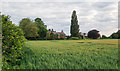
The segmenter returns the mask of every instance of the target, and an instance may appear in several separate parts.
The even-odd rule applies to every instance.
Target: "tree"
[[[55,39],[57,38],[57,34],[51,33],[50,34],[50,39],[56,40]]]
[[[119,37],[118,33],[112,33],[114,34],[110,35],[110,38],[114,39],[118,39]]]
[[[51,39],[51,32],[47,33],[46,37],[47,39]]]
[[[48,31],[51,31],[51,29],[48,29]]]
[[[19,25],[20,27],[20,29],[21,27],[24,33],[26,38],[37,37],[38,35],[38,28],[36,24],[28,18],[25,18],[21,20]]]
[[[109,37],[109,38],[114,39],[120,39],[120,30],[119,30],[116,32],[112,33]]]
[[[99,31],[95,30],[92,30],[88,32],[88,38],[94,39],[98,39],[100,36]]]
[[[120,38],[120,30],[117,31],[118,37],[119,40]]]
[[[75,9],[72,14],[71,25],[70,32],[72,37],[74,37],[78,36],[79,31],[79,27],[77,17]]]
[[[36,18],[35,20],[35,24],[36,22],[38,29],[39,27],[38,35],[39,33],[39,37],[43,38],[46,37],[47,31],[47,25],[45,25],[43,21],[39,18]]]
[[[102,35],[102,39],[107,39],[108,37],[104,35]]]
[[[7,63],[13,65],[18,65],[19,64],[21,59],[22,59],[22,56],[24,52],[23,53],[23,48],[22,48],[24,44],[25,40],[25,38],[22,30],[16,26],[15,25],[14,23],[13,25],[11,20],[10,22],[10,16],[8,16],[2,15],[2,36],[3,34],[2,41],[2,53],[3,59],[2,57],[3,63],[3,68],[4,66],[4,62],[6,64]]]

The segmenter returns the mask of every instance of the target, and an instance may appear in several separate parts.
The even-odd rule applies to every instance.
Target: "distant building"
[[[53,38],[61,39],[59,38],[63,38],[63,40],[66,36],[66,35],[63,31],[63,29],[61,32],[57,32],[52,29],[53,30],[49,30],[47,33],[46,37],[50,38],[51,37],[53,36],[51,34],[57,35]]]

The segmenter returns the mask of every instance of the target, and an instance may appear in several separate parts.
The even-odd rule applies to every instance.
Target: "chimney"
[[[84,37],[86,34],[87,33],[83,33]]]
[[[53,28],[52,31],[53,33]]]
[[[82,35],[82,32],[78,33],[81,35]]]
[[[63,32],[63,30],[60,31]]]

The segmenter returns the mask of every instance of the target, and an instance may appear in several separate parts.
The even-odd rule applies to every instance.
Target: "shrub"
[[[102,39],[108,39],[108,37],[104,35],[102,35]]]
[[[51,38],[50,34],[52,33],[50,32],[46,34],[46,38],[49,39]]]
[[[114,33],[109,37],[113,39],[118,39],[119,37],[118,33]]]
[[[119,40],[120,38],[120,30],[117,31],[118,37]]]
[[[72,37],[70,38],[68,39],[70,40],[79,40],[79,37]]]
[[[58,38],[56,37],[59,35],[52,33],[50,35],[50,39],[54,40]]]
[[[92,30],[88,32],[88,38],[94,39],[98,39],[100,36],[99,31],[95,30]]]
[[[118,32],[112,33],[109,37],[109,38],[114,39],[120,39],[120,30],[116,31]]]
[[[78,37],[79,39],[83,39],[83,36],[79,35]]]
[[[71,36],[66,36],[67,41],[69,39],[70,39]]]
[[[24,35],[21,29],[16,26],[14,24],[13,25],[11,20],[10,22],[10,17],[8,16],[2,15],[2,37],[3,35],[2,41],[3,45],[2,43],[2,47],[3,59],[2,57],[3,61],[3,68],[5,63],[6,64],[7,62],[7,64],[16,65],[16,64],[19,65],[20,63],[21,58],[22,60],[23,51],[22,47],[23,47],[25,40]]]

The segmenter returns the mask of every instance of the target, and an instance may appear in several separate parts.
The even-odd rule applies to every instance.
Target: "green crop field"
[[[24,57],[25,55],[25,60],[22,60],[22,64],[19,66],[15,66],[11,68],[31,69],[118,69],[117,62],[118,64],[118,40],[46,40],[44,41],[27,41],[25,46],[24,48],[26,51]]]
[[[26,57],[26,60],[22,61],[22,66],[21,64],[20,68],[31,69],[118,69],[117,62],[118,64],[118,40],[53,40],[49,41],[29,41],[26,43],[26,47],[23,47],[27,49],[25,57]]]

